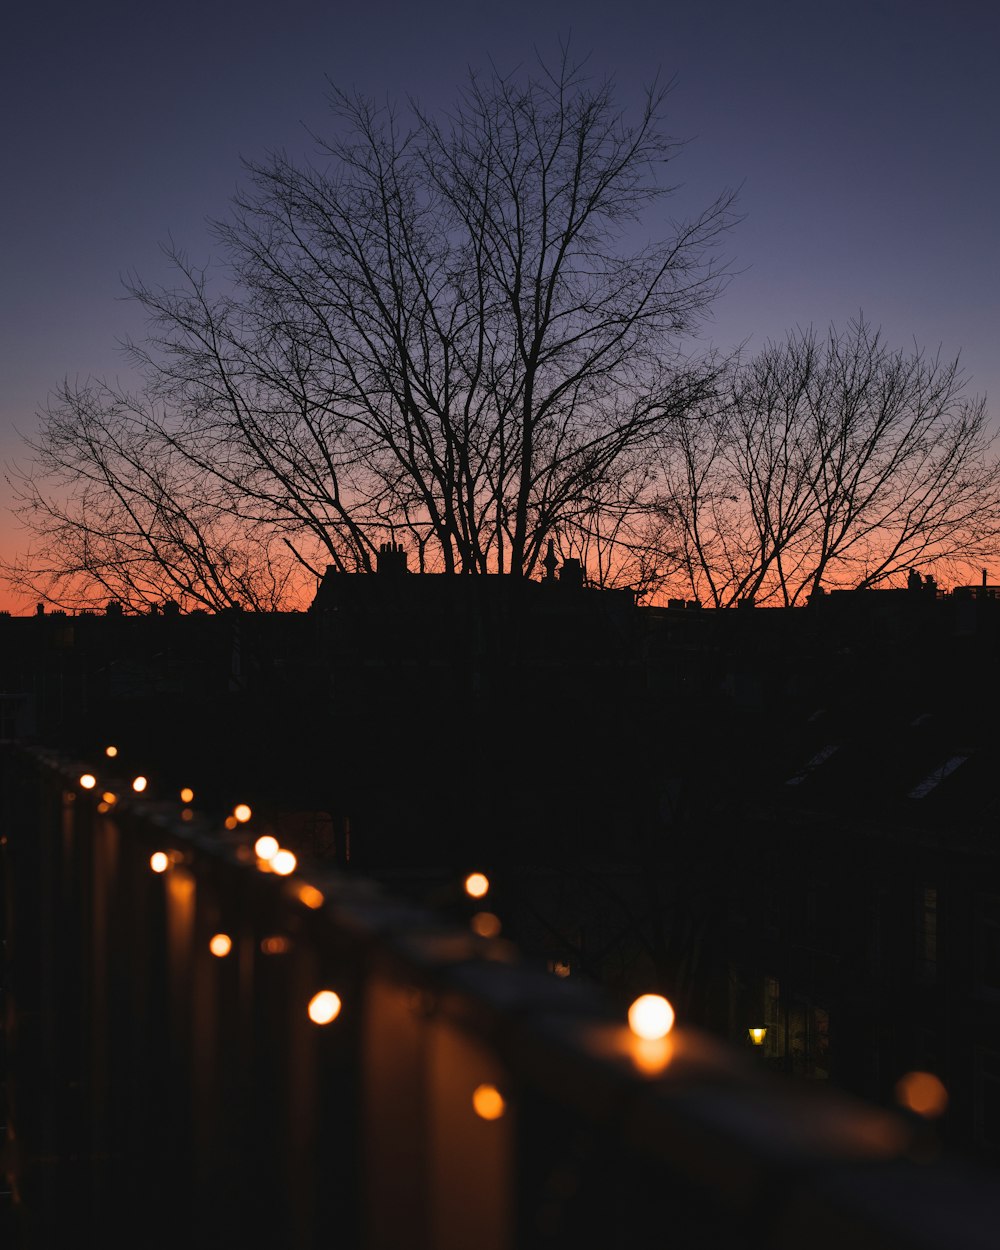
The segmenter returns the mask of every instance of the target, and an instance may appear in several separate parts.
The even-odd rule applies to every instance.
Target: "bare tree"
[[[66,596],[71,574],[118,587],[131,576],[178,588],[193,598],[258,599],[287,587],[287,556],[310,578],[323,566],[367,570],[386,536],[405,541],[425,569],[532,574],[550,536],[564,546],[580,540],[581,520],[615,547],[651,501],[636,485],[635,458],[651,454],[666,421],[688,409],[704,380],[678,349],[725,279],[716,247],[733,219],[729,192],[691,220],[668,223],[661,207],[673,190],[662,177],[680,147],[662,129],[665,89],[651,88],[634,122],[618,111],[611,82],[593,83],[565,56],[533,77],[472,74],[447,117],[435,118],[413,103],[404,111],[332,89],[333,136],[318,140],[320,161],[302,166],[281,155],[248,166],[248,183],[228,220],[215,224],[227,283],[213,292],[205,274],[174,250],[176,288],[130,287],[152,319],[149,340],[131,348],[148,382],[140,401],[100,388],[64,392],[48,414],[24,483],[29,520],[42,540],[43,559],[19,574]],[[94,418],[74,444],[74,414],[85,406]],[[88,466],[79,489],[67,480],[76,455]],[[628,568],[610,550],[601,569],[608,569]],[[606,497],[620,510],[610,519],[598,514]],[[93,541],[104,526],[114,528],[114,542]],[[65,501],[57,503],[48,476],[54,472]],[[251,570],[232,563],[238,550]]]
[[[725,607],[744,599],[794,606],[824,586],[869,587],[915,567],[942,566],[956,576],[995,554],[1000,528],[1000,475],[984,397],[968,399],[958,361],[889,349],[879,332],[860,319],[843,332],[832,329],[824,342],[812,330],[794,333],[746,362],[735,364],[717,402],[697,419],[676,422],[662,458],[664,488],[659,508],[680,551],[689,587],[706,602]]]

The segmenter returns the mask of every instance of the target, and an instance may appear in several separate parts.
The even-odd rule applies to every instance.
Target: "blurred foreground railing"
[[[358,1247],[362,1250],[512,1250],[516,1247],[634,1247],[641,1238],[676,1247],[965,1248],[996,1246],[1000,1204],[994,1179],[941,1159],[930,1130],[888,1111],[768,1075],[743,1055],[680,1024],[663,1043],[640,1043],[597,989],[529,968],[505,942],[485,940],[390,898],[370,883],[334,872],[297,871],[287,878],[260,868],[247,833],[210,828],[191,812],[132,796],[106,778],[88,792],[73,763],[36,752],[10,752],[5,761],[3,836],[6,927],[7,1244],[33,1250],[72,1244],[82,1236],[121,1237],[136,1247]],[[335,990],[343,1007],[329,1025],[312,1023],[307,1004],[322,989]],[[475,1091],[495,1088],[493,1120],[474,1110]],[[213,954],[209,944],[222,934],[232,943],[226,955]],[[155,851],[168,857],[165,872],[149,866]]]

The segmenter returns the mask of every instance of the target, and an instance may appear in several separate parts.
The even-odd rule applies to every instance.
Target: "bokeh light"
[[[221,932],[213,935],[209,942],[209,948],[212,954],[219,958],[224,958],[229,954],[232,948],[232,939],[226,934]]]
[[[94,788],[97,783],[96,778],[93,774],[85,773],[79,777],[79,785],[84,789],[90,790]]]
[[[323,893],[317,888],[309,884],[304,884],[299,888],[298,897],[303,904],[313,910],[319,909],[323,904],[325,900]]]
[[[115,745],[110,745],[105,748],[105,755],[109,758],[115,758],[118,754],[118,749]]]
[[[165,852],[157,851],[151,855],[149,863],[152,870],[157,873],[165,872],[169,866],[169,858]]]
[[[139,775],[134,778],[132,782],[132,789],[137,793],[142,793],[147,789],[148,781],[145,776]]]
[[[278,841],[272,835],[263,835],[254,842],[254,850],[259,859],[270,861],[280,848]]]
[[[472,872],[465,878],[464,885],[465,892],[472,898],[482,898],[487,894],[490,884],[486,875],[480,872]]]
[[[279,849],[269,860],[270,867],[272,871],[279,875],[286,876],[292,873],[295,869],[297,865],[297,860],[294,854],[290,851],[286,849]]]
[[[934,1118],[943,1114],[948,1104],[948,1094],[944,1085],[936,1075],[923,1071],[910,1071],[900,1078],[895,1087],[896,1102],[922,1117]]]
[[[189,787],[185,787],[180,790],[180,799],[185,804],[190,804],[194,798],[194,791]]]
[[[473,931],[478,935],[484,938],[494,938],[500,935],[502,925],[499,918],[491,912],[479,912],[474,915],[470,923]]]
[[[631,1005],[628,1012],[629,1027],[636,1036],[649,1040],[655,1040],[666,1036],[672,1028],[675,1020],[674,1010],[666,998],[655,994],[644,994],[637,998]]]
[[[319,1025],[324,1025],[329,1023],[337,1017],[341,1011],[342,1003],[338,994],[331,990],[323,990],[316,993],[309,1002],[308,1013],[310,1020]]]
[[[484,1120],[495,1121],[502,1117],[506,1108],[505,1100],[494,1084],[485,1083],[477,1086],[472,1095],[472,1103],[475,1114]]]
[[[248,804],[240,803],[235,806],[232,813],[238,823],[246,823],[252,818],[252,810]]]

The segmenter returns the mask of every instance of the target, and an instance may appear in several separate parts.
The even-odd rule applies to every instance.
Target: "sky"
[[[120,341],[143,334],[142,314],[126,297],[122,282],[132,272],[152,284],[170,278],[161,247],[171,239],[200,264],[213,256],[209,220],[223,217],[243,178],[242,162],[280,148],[301,157],[313,151],[309,130],[324,130],[328,84],[446,109],[471,66],[511,69],[557,54],[561,38],[601,77],[611,75],[627,108],[654,77],[672,81],[666,127],[687,144],[671,170],[680,185],[673,211],[696,210],[727,188],[738,187],[741,219],[726,243],[734,274],[702,332],[704,346],[756,348],[796,327],[844,326],[861,312],[893,345],[961,355],[971,394],[987,394],[992,412],[1000,417],[1000,245],[997,226],[1000,197],[1000,7],[980,0],[842,0],[838,3],[809,0],[513,0],[490,6],[473,0],[371,1],[350,6],[331,0],[204,0],[159,7],[94,0],[88,4],[35,2],[8,7],[0,63],[0,106],[5,176],[0,210],[0,462],[20,461],[47,397],[65,379],[132,378]],[[7,478],[0,482],[0,553],[9,555],[27,544]],[[34,608],[0,588],[0,607],[20,613]]]

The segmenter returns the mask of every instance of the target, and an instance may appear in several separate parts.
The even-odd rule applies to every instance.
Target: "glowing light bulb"
[[[299,899],[303,904],[311,909],[316,910],[323,906],[325,900],[324,896],[320,890],[313,886],[308,884],[303,884],[298,891],[298,895]]]
[[[110,745],[105,748],[105,755],[109,758],[115,758],[118,754],[118,749],[115,745]]]
[[[464,883],[464,887],[467,894],[473,898],[482,898],[487,894],[490,884],[488,878],[482,872],[473,872],[466,877]]]
[[[895,1087],[896,1100],[903,1106],[917,1114],[926,1118],[935,1118],[944,1113],[948,1103],[948,1093],[940,1079],[932,1073],[920,1071],[912,1071],[900,1078]]]
[[[493,938],[499,936],[502,927],[499,918],[491,912],[479,912],[474,915],[470,923],[473,930],[477,935],[486,938]]]
[[[767,1031],[767,1027],[750,1027],[748,1031],[750,1039],[755,1046],[761,1046],[765,1040]]]
[[[132,782],[132,789],[137,793],[142,793],[147,789],[148,781],[145,776],[140,775],[134,778]]]
[[[488,1121],[495,1121],[502,1117],[506,1108],[505,1100],[495,1085],[486,1083],[478,1085],[472,1094],[472,1105],[477,1116]]]
[[[96,777],[89,773],[84,773],[79,778],[79,784],[81,788],[89,790],[94,788],[97,784]]]
[[[279,849],[271,858],[269,862],[272,871],[279,875],[289,875],[294,871],[297,865],[297,860],[295,856],[291,851],[284,849]]]
[[[333,990],[321,990],[313,996],[308,1005],[308,1013],[310,1020],[319,1025],[325,1025],[331,1022],[339,1015],[342,1005],[340,997]]]
[[[258,838],[254,844],[254,851],[261,860],[270,861],[279,850],[280,848],[278,841],[272,835],[263,835]]]
[[[151,869],[157,873],[163,873],[169,866],[169,858],[166,853],[159,851],[152,854],[149,861]]]
[[[675,1012],[668,1000],[660,995],[646,994],[636,999],[631,1005],[628,1012],[629,1027],[636,1036],[649,1040],[665,1037],[672,1029],[675,1019]]]
[[[242,803],[235,806],[232,813],[238,823],[247,823],[252,818],[252,809],[246,803]]]
[[[180,799],[185,804],[190,804],[194,798],[194,791],[188,787],[183,787],[180,792]]]
[[[213,935],[209,942],[209,948],[212,954],[219,958],[224,958],[229,954],[232,948],[232,941],[229,935],[220,932]]]

